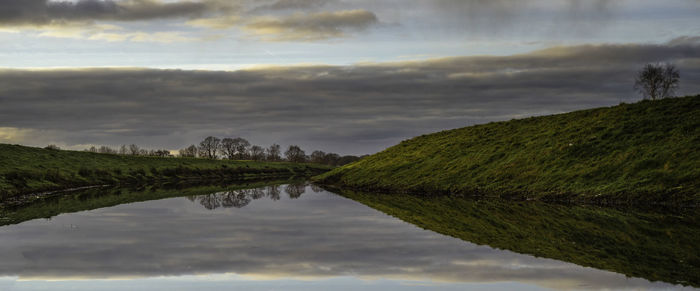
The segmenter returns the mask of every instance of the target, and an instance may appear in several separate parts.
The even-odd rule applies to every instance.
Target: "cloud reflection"
[[[347,276],[368,279],[424,280],[447,282],[518,282],[556,288],[614,289],[635,288],[665,288],[671,285],[626,278],[618,274],[476,245],[421,229],[339,196],[301,185],[286,185],[220,193],[194,197],[168,199],[130,204],[84,212],[60,215],[49,220],[37,220],[0,228],[0,276],[18,276],[23,279],[108,278],[129,278],[234,273],[250,278],[299,278],[314,280]],[[282,188],[287,195],[279,195]]]

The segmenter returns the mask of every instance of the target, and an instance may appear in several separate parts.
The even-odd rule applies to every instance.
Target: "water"
[[[201,196],[178,190],[154,190],[135,194],[113,193],[102,196],[94,194],[78,195],[22,209],[5,210],[5,226],[0,227],[0,290],[313,290],[466,290],[619,289],[681,289],[681,286],[629,277],[616,273],[475,244],[418,227],[336,194],[306,185],[281,185],[217,192]],[[61,214],[50,218],[30,219],[56,211],[63,211],[69,203],[86,209],[101,208]],[[176,193],[193,195],[121,204],[109,207],[102,205],[133,201],[128,197],[155,198],[180,195]]]

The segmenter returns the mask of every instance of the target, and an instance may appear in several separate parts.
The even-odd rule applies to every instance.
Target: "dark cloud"
[[[247,137],[254,143],[301,144],[306,150],[317,149],[352,154],[372,153],[410,137],[435,131],[491,121],[562,112],[639,100],[632,89],[634,73],[645,63],[670,61],[677,64],[681,73],[681,94],[698,94],[700,85],[694,82],[700,74],[700,50],[696,44],[677,45],[607,45],[552,48],[527,54],[498,57],[460,57],[410,62],[366,64],[341,66],[274,67],[233,72],[130,69],[42,70],[31,71],[13,70],[0,71],[0,127],[37,131],[41,134],[5,134],[4,142],[17,142],[41,145],[51,136],[53,142],[72,144],[110,144],[135,143],[156,147],[180,148],[209,135]]]
[[[126,21],[158,19],[158,18],[191,17],[198,16],[211,9],[206,2],[183,1],[177,2],[164,2],[153,0],[131,0],[123,1],[101,0],[81,0],[73,2],[65,1],[33,0],[1,0],[2,9],[0,11],[0,24],[8,25],[44,25],[59,22],[110,20]]]
[[[682,36],[673,39],[667,44],[675,46],[684,45],[700,45],[700,36]]]
[[[389,216],[351,200],[325,192],[314,193],[313,189],[278,186],[246,192],[245,207],[240,204],[243,190],[199,197],[177,198],[129,204],[53,217],[50,221],[37,220],[0,228],[0,276],[18,276],[22,279],[107,278],[131,278],[232,273],[270,279],[301,278],[315,282],[332,277],[344,277],[414,281],[483,283],[492,282],[516,282],[563,289],[581,288],[592,289],[661,289],[674,287],[668,284],[655,283],[614,273],[477,245],[427,231]],[[239,199],[225,207],[226,201],[233,195]],[[301,197],[291,199],[301,192]]]

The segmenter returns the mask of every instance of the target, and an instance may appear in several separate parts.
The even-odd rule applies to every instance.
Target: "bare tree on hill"
[[[634,88],[646,98],[653,100],[671,97],[675,92],[679,85],[680,74],[673,64],[646,64],[636,75]]]

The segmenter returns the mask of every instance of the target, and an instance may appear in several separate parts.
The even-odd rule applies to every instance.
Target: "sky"
[[[700,93],[700,0],[694,0],[377,0],[187,0],[82,0],[78,1],[0,0],[0,142],[39,146],[54,144],[71,149],[83,149],[92,145],[138,144],[145,147],[175,149],[198,143],[206,136],[243,137],[255,144],[297,144],[309,152],[316,149],[344,154],[370,154],[417,135],[476,124],[638,101],[642,97],[633,90],[634,73],[648,62],[672,62],[682,73],[678,96]]]

